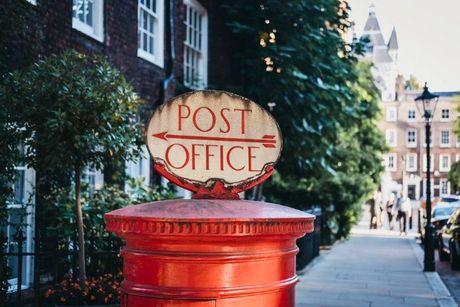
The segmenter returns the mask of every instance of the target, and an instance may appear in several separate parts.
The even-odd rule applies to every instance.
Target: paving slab
[[[414,240],[415,233],[410,233],[406,236],[399,236],[399,232],[382,229],[376,230],[367,230],[368,223],[365,216],[363,221],[352,230],[352,234],[349,239],[334,245],[332,249],[322,254],[319,259],[305,270],[296,288],[296,306],[388,306],[392,307],[403,306],[439,306],[437,299],[411,245],[411,240]]]

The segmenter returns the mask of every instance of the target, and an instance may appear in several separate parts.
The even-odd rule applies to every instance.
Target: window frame
[[[407,129],[406,134],[406,143],[407,147],[412,148],[418,147],[417,146],[417,130],[415,129]],[[414,137],[412,143],[410,140],[410,133],[414,133],[413,134]]]
[[[102,188],[104,184],[103,175],[103,171],[90,166],[87,166],[83,169],[82,174],[82,179],[81,177],[82,183],[88,184],[90,193],[94,193],[95,191],[100,189]]]
[[[193,89],[203,89],[207,86],[208,82],[208,13],[206,8],[202,4],[195,0],[184,0],[183,3],[185,7],[186,13],[184,23],[186,30],[186,36],[183,42],[184,49],[183,68],[183,80],[185,85]],[[188,8],[191,7],[195,10],[202,15],[201,42],[201,50],[198,50],[187,41],[189,25],[187,24]],[[198,84],[194,84],[193,80],[190,82],[186,80],[186,68],[187,70],[186,59],[187,49],[191,49],[193,53],[194,52],[200,53],[201,59],[201,66],[200,81]],[[198,72],[200,69],[198,67]]]
[[[396,122],[397,120],[397,108],[395,107],[388,107],[386,110],[386,121],[389,122]],[[394,116],[391,116],[392,115]]]
[[[439,171],[442,172],[448,172],[450,171],[451,163],[451,158],[449,154],[440,154],[439,157]],[[447,158],[447,164],[448,164],[445,168],[443,164],[444,158]]]
[[[386,142],[389,147],[396,147],[397,145],[397,130],[395,129],[387,129],[385,132],[385,136]],[[393,135],[393,142],[391,143],[389,142],[390,136],[392,133]]]
[[[145,186],[148,186],[150,182],[150,155],[146,146],[142,146],[142,152],[140,156],[135,160],[125,162],[125,171],[127,176],[134,179],[138,179],[143,178],[143,182],[141,183]],[[125,185],[125,192],[130,193],[131,191],[129,185]]]
[[[416,172],[418,168],[417,165],[418,159],[417,159],[418,157],[416,153],[409,153],[407,154],[406,155],[406,171],[411,172]],[[412,167],[410,167],[409,160],[410,162],[410,158],[414,158],[414,166]]]
[[[441,129],[440,134],[439,146],[445,148],[450,147],[450,141],[451,137],[450,130]],[[448,142],[446,143],[443,142],[443,132],[447,132],[447,136]]]
[[[417,120],[416,115],[416,111],[413,109],[409,109],[408,112],[407,121],[410,122],[415,122]],[[412,112],[414,116],[412,117],[410,116],[411,114]]]
[[[12,202],[8,202],[7,205],[8,213],[12,213],[12,210],[24,210],[25,217],[24,218],[24,236],[25,240],[23,244],[23,248],[24,252],[32,252],[33,245],[34,205],[34,198],[35,172],[25,164],[21,164],[14,167],[16,171],[24,172],[22,188],[23,186],[23,198],[22,203]],[[33,276],[33,260],[31,256],[24,256],[23,263],[23,275],[21,287],[22,290],[29,288],[32,284]],[[13,277],[8,280],[9,286],[8,291],[9,293],[17,291],[18,277]],[[16,233],[13,228],[9,223],[6,226],[6,235],[8,242],[12,241],[12,238]],[[7,214],[8,221],[10,221],[12,214]],[[13,182],[13,189],[15,188]]]
[[[138,8],[137,11],[137,33],[138,37],[137,56],[142,59],[147,61],[160,67],[160,68],[164,68],[164,44],[165,34],[164,32],[165,28],[164,23],[165,13],[165,9],[164,0],[155,0],[156,7],[154,12],[149,8],[142,4],[141,5],[141,0],[138,0],[137,3]],[[141,18],[141,10],[144,10],[154,18],[155,20],[153,24],[154,29],[153,40],[153,54],[146,51],[141,48],[139,34],[141,32],[140,16]],[[143,29],[142,27],[142,31],[146,31]]]
[[[385,167],[387,171],[389,171],[393,172],[397,171],[397,154],[395,153],[388,153],[385,158]],[[391,157],[393,161],[393,165],[391,167],[390,164],[390,157]]]
[[[449,195],[450,193],[450,182],[445,178],[441,178],[439,182],[439,187],[440,195]],[[443,190],[444,186],[446,188],[444,194]]]
[[[100,42],[104,42],[104,0],[93,0],[94,7],[93,16],[93,26],[90,26],[73,16],[73,7],[74,5],[72,0],[72,28],[77,30],[82,33]],[[86,1],[88,0],[81,0]]]
[[[448,122],[450,119],[450,109],[441,109],[441,114],[440,121],[444,122]],[[447,111],[447,117],[444,117],[444,111]]]

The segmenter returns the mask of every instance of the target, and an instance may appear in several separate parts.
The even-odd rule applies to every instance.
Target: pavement
[[[420,246],[415,243],[416,229],[409,231],[408,236],[399,236],[399,232],[383,229],[369,230],[369,215],[366,211],[361,222],[353,228],[350,239],[336,243],[330,250],[323,253],[304,270],[296,287],[296,306],[351,306],[355,307],[364,306],[388,306],[393,307],[406,306],[458,306],[436,272],[424,274],[420,261],[423,254]]]

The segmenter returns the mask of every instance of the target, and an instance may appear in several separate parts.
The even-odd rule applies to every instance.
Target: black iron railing
[[[305,211],[316,216],[314,224],[314,231],[297,240],[297,245],[299,249],[296,259],[296,269],[299,271],[306,267],[313,259],[319,255],[321,239],[321,223],[322,215],[320,209],[313,209]]]
[[[5,266],[1,264],[7,262],[10,267],[15,263],[17,266],[17,271],[12,277],[17,278],[17,283],[14,285],[10,285],[9,294],[4,293],[1,297],[8,297],[8,304],[14,304],[14,306],[20,306],[23,302],[23,288],[24,274],[23,267],[26,257],[34,257],[34,252],[24,252],[24,246],[27,239],[24,235],[23,229],[18,229],[16,233],[12,238],[8,239],[4,233],[0,231],[0,278],[6,279],[9,274],[5,270]],[[42,266],[41,276],[47,276],[47,278],[41,278],[41,283],[40,288],[46,287],[61,280],[64,274],[72,274],[76,279],[77,265],[77,250],[73,249],[51,252],[44,251],[40,253],[41,261],[47,264]],[[87,275],[97,276],[98,274],[111,273],[117,273],[121,267],[121,260],[119,256],[119,241],[108,239],[107,244],[108,250],[98,250],[96,242],[102,238],[96,237],[88,236],[87,241],[87,263],[90,268]],[[62,259],[66,259],[63,263]],[[3,291],[7,291],[6,287]]]

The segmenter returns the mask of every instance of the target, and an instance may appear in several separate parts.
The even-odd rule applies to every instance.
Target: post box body
[[[297,278],[295,271],[296,239],[313,230],[314,216],[287,207],[255,201],[229,200],[195,199],[193,200],[172,200],[127,207],[111,212],[106,215],[108,229],[124,239],[126,243],[121,252],[124,262],[124,280],[122,284],[122,306],[295,306],[295,285]]]

